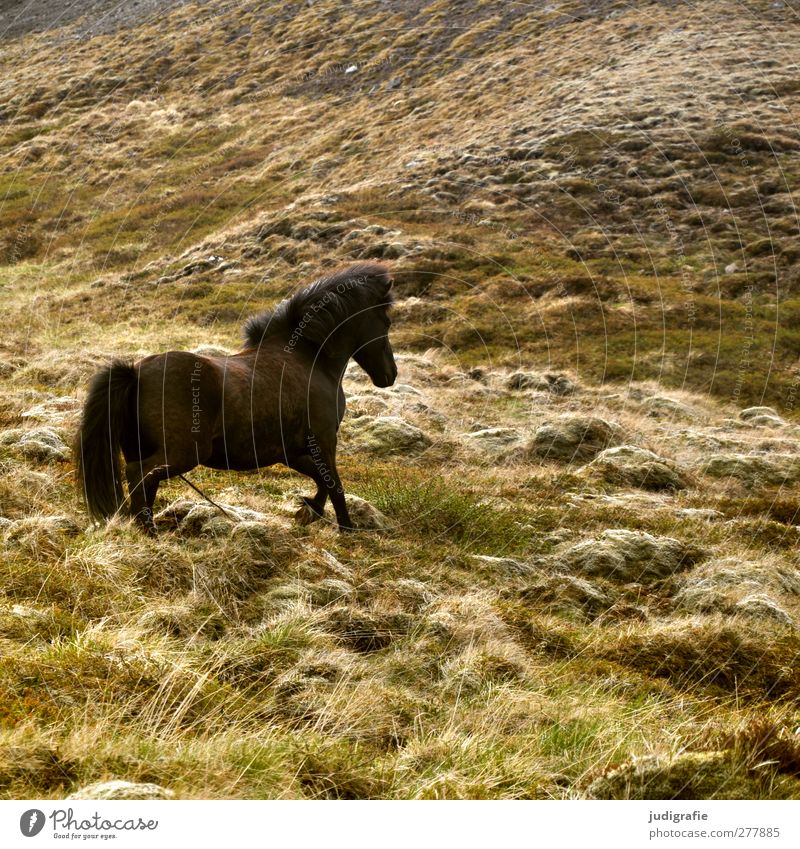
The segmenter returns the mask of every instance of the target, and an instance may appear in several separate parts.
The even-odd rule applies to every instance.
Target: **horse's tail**
[[[137,384],[137,373],[131,362],[115,361],[94,376],[84,405],[81,423],[74,442],[74,455],[77,468],[77,478],[89,515],[97,521],[107,520],[116,513],[124,502],[119,455],[126,422],[131,406],[131,391]]]

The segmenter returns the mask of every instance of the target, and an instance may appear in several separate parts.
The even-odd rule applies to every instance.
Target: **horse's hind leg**
[[[189,470],[195,466],[191,463],[178,465],[166,463],[164,456],[159,452],[141,461],[130,462],[125,466],[132,516],[148,535],[156,535],[156,529],[153,518],[153,507],[160,483],[172,476]]]

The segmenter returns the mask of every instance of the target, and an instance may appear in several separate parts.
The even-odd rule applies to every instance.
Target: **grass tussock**
[[[800,431],[797,416],[800,274],[796,212],[798,26],[767,1],[756,3],[760,30],[734,2],[714,3],[714,39],[700,13],[676,40],[671,9],[627,7],[591,15],[531,14],[491,0],[464,11],[454,39],[449,5],[377,9],[361,0],[333,15],[270,1],[193,17],[179,9],[148,19],[130,3],[118,16],[119,29],[95,36],[76,18],[18,39],[23,15],[3,43],[0,67],[14,86],[0,87],[0,620],[0,797],[55,799],[110,780],[152,785],[178,798],[798,798],[797,699],[800,695],[800,561],[797,556]],[[175,481],[162,485],[156,507],[159,536],[147,539],[122,515],[101,528],[90,528],[75,491],[70,445],[90,377],[110,359],[174,350],[238,351],[242,321],[336,264],[366,259],[390,263],[396,282],[391,336],[400,372],[394,387],[378,389],[355,364],[346,373],[347,412],[340,431],[339,473],[369,531],[338,535],[330,512],[308,528],[293,524],[298,496],[312,494],[309,481],[280,466],[250,474],[194,469],[190,478],[230,513],[226,517]],[[692,100],[639,49],[664,36],[664,55],[697,89]],[[747,63],[777,37],[786,63]]]
[[[618,638],[614,645],[600,651],[604,656],[651,675],[667,678],[679,686],[691,683],[759,698],[794,699],[800,691],[800,678],[797,673],[800,656],[800,640],[791,629],[777,629],[729,624],[724,620],[711,618],[707,621],[680,620],[658,627],[632,629]]]

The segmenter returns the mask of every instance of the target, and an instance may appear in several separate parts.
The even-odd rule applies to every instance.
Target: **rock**
[[[582,491],[568,495],[568,499],[571,504],[579,505],[592,504],[596,507],[601,506],[608,508],[620,508],[650,513],[668,507],[668,494],[624,491],[611,494],[589,491]]]
[[[689,420],[697,418],[697,413],[694,409],[679,401],[663,396],[652,396],[645,399],[641,402],[641,406],[648,416],[659,418],[661,417],[680,418]]]
[[[347,411],[351,417],[356,418],[360,416],[366,415],[375,417],[386,411],[389,406],[388,402],[383,398],[373,395],[356,395],[351,397],[347,401]]]
[[[385,531],[392,527],[391,521],[376,507],[356,495],[345,494],[344,500],[347,504],[347,510],[354,528],[360,531]],[[300,507],[294,514],[295,521],[302,525],[308,525],[318,520],[319,516],[311,510],[305,502],[301,500]],[[325,521],[329,524],[336,524],[336,516],[329,500],[325,507]],[[326,558],[332,558],[333,562],[337,562],[330,553],[324,552]]]
[[[406,454],[420,453],[432,444],[432,440],[420,429],[397,416],[377,417],[365,415],[355,419],[350,425],[349,430],[350,435],[348,449],[354,451],[363,451],[377,455]]]
[[[224,517],[217,508],[210,504],[206,503],[197,503],[189,512],[179,524],[179,528],[183,533],[194,536],[203,533],[207,525],[216,520],[220,519],[224,522],[228,522],[227,517]],[[209,530],[214,530],[219,531],[221,526],[217,523]],[[159,517],[155,517],[157,522]]]
[[[700,554],[698,550],[674,538],[654,536],[645,532],[622,529],[608,529],[596,538],[587,540],[570,547],[555,559],[572,571],[577,571],[585,574],[602,576],[630,582],[665,578],[691,566],[699,559]]]
[[[576,389],[575,383],[563,374],[545,374],[545,378],[548,384],[549,391],[553,394],[558,395],[566,395],[574,393]]]
[[[215,255],[209,255],[208,257],[193,260],[174,273],[165,275],[157,279],[157,285],[173,282],[182,278],[191,276],[195,274],[213,269],[218,271],[231,267],[235,263],[226,262],[223,257]]]
[[[784,595],[795,596],[800,594],[800,572],[789,563],[775,563],[768,560],[746,560],[736,557],[726,557],[707,561],[695,570],[681,577],[673,601],[676,608],[688,613],[737,615],[768,622],[795,625],[792,617],[775,598]]]
[[[418,401],[405,406],[406,411],[415,415],[425,417],[433,426],[440,426],[439,429],[443,429],[448,421],[448,416],[434,409],[424,402]]]
[[[770,597],[763,595],[750,595],[737,602],[734,609],[735,613],[759,620],[766,620],[775,622],[785,625],[796,626],[793,618]]]
[[[777,417],[778,415],[774,408],[763,406],[754,406],[742,410],[739,414],[739,418],[746,421],[761,415],[767,415]]]
[[[532,604],[541,605],[554,612],[577,612],[592,619],[609,609],[617,598],[584,578],[562,573],[553,574],[539,574],[527,585],[521,594],[523,600]]]
[[[411,396],[418,397],[422,397],[423,393],[415,387],[408,384],[400,383],[396,383],[392,386],[384,389],[375,390],[388,397],[397,396],[403,396],[407,397]]]
[[[769,407],[758,406],[744,409],[739,414],[740,419],[749,423],[754,426],[781,427],[786,426],[785,420],[781,418],[775,410]]]
[[[299,253],[295,242],[276,235],[271,235],[263,240],[263,245],[259,248],[254,248],[251,250],[259,250],[271,258],[277,258],[290,265],[297,265]]]
[[[186,534],[195,536],[202,533],[231,534],[236,524],[259,525],[272,522],[272,518],[263,513],[238,506],[219,503],[225,512],[223,514],[218,508],[208,502],[182,498],[173,502],[153,517],[157,527],[177,529]],[[262,525],[269,530],[268,524]]]
[[[179,498],[170,504],[154,516],[154,520],[158,524],[159,522],[177,527],[186,517],[191,510],[202,503],[188,498]]]
[[[717,478],[731,477],[739,480],[748,487],[753,488],[763,485],[784,485],[797,482],[800,478],[800,454],[790,454],[750,455],[749,454],[721,454],[711,458],[702,468],[703,473]]]
[[[204,536],[219,537],[226,537],[231,536],[233,530],[240,523],[235,523],[223,515],[212,515],[206,521],[202,523],[202,527],[195,532],[200,533]]]
[[[735,263],[731,263],[725,266],[724,270],[726,274],[733,274],[739,271],[739,266]]]
[[[615,769],[591,783],[585,793],[585,798],[610,800],[635,799],[741,799],[762,798],[762,791],[744,763],[735,763],[731,752],[694,752],[681,754],[669,759],[652,756],[637,758]]]
[[[439,366],[435,360],[426,356],[411,354],[404,354],[395,352],[395,358],[397,365],[403,367],[404,372],[411,370],[415,372],[415,379],[431,382],[433,372],[439,373]]]
[[[358,258],[365,259],[377,258],[388,259],[398,259],[410,253],[410,249],[400,242],[393,242],[379,241],[366,246],[357,253]]]
[[[324,229],[322,225],[312,221],[301,221],[293,226],[290,231],[291,238],[297,241],[315,240]]]
[[[0,435],[0,444],[9,445],[23,457],[37,461],[50,461],[65,460],[69,458],[69,450],[58,431],[51,427],[46,426],[30,430],[16,429],[7,430]]]
[[[358,530],[386,530],[391,527],[391,523],[388,517],[367,501],[355,495],[346,494],[345,499],[350,517],[353,524]]]
[[[579,459],[588,460],[620,440],[622,432],[618,425],[597,417],[573,415],[567,415],[541,425],[536,431],[529,449],[532,454],[541,458],[568,461]]]
[[[276,219],[263,225],[258,231],[255,236],[257,241],[264,241],[268,238],[275,235],[284,237],[288,237],[296,221],[289,216],[285,216]]]
[[[549,385],[544,377],[540,374],[529,372],[516,372],[509,376],[506,383],[507,388],[511,390],[536,389],[541,391],[549,389]]]
[[[147,800],[170,799],[174,797],[173,791],[153,783],[137,783],[121,780],[113,780],[89,785],[78,790],[66,797],[67,800]]]
[[[78,525],[71,517],[64,515],[54,515],[52,516],[33,516],[13,521],[5,529],[4,538],[7,543],[17,544],[35,549],[41,548],[45,544],[58,547],[58,542],[76,535],[81,531]]]
[[[744,580],[740,576],[736,576],[736,584],[726,584],[726,579],[716,574],[705,577],[688,576],[673,599],[676,609],[689,613],[707,614],[712,613],[730,613],[733,608],[733,601],[731,596],[735,594],[736,590],[741,588],[755,590],[760,589],[760,585],[753,581]]]
[[[519,560],[507,557],[500,557],[484,555],[470,555],[469,559],[477,565],[486,569],[495,574],[509,576],[523,575],[528,574],[534,570],[534,566]]]
[[[755,427],[770,427],[774,428],[786,426],[786,421],[781,418],[767,415],[762,415],[760,416],[756,416],[749,420],[749,424]]]
[[[351,569],[343,564],[330,552],[325,549],[317,549],[318,553],[325,564],[326,568],[343,579],[349,581],[352,579],[353,573]]]
[[[497,390],[493,390],[480,381],[476,381],[466,373],[459,372],[449,376],[446,384],[448,388],[457,388],[461,396],[465,398],[498,397],[502,397]]]
[[[575,385],[567,376],[560,374],[547,374],[543,375],[531,372],[517,372],[509,376],[506,384],[507,388],[513,390],[534,389],[540,391],[548,391],[554,394],[561,395],[570,394],[575,391]]]
[[[686,476],[671,462],[646,449],[630,445],[623,445],[604,450],[590,463],[579,470],[599,474],[602,478],[611,483],[623,486],[632,486],[655,491],[684,489],[687,485]]]
[[[80,409],[80,402],[76,398],[69,396],[58,396],[41,402],[21,414],[22,418],[61,423],[70,418],[74,412]]]
[[[514,447],[522,442],[522,433],[514,428],[492,427],[483,429],[462,435],[463,442],[470,447],[488,456],[492,459],[497,459]]]
[[[679,508],[675,511],[675,515],[681,518],[715,520],[724,518],[724,514],[720,511],[709,508]]]
[[[236,505],[232,505],[220,502],[220,505],[225,511],[231,519],[240,523],[248,522],[253,523],[262,523],[271,521],[272,517],[264,513],[248,508]],[[218,510],[215,515],[221,515]]]

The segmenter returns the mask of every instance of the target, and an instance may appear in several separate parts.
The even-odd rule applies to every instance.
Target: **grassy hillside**
[[[87,0],[61,20],[42,2],[0,31],[0,539],[0,796],[58,797],[115,779],[155,786],[133,792],[189,797],[658,798],[800,798],[800,561],[798,557],[800,248],[796,202],[800,169],[796,3],[451,2],[141,3],[135,11]],[[356,366],[349,371],[339,470],[366,529],[343,540],[328,522],[301,528],[291,518],[310,482],[281,467],[250,474],[195,470],[189,477],[235,516],[226,520],[178,481],[161,488],[161,536],[146,540],[124,520],[90,529],[76,497],[69,444],[90,375],[109,358],[182,348],[238,350],[243,319],[333,266],[366,257],[391,264],[398,297],[392,334],[401,372],[396,387],[377,391]]]

